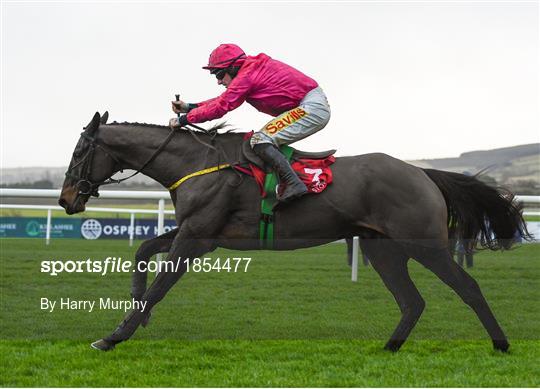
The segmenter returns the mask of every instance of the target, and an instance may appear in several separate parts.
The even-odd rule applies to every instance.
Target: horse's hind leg
[[[414,257],[424,266],[436,274],[440,279],[454,290],[466,304],[470,306],[475,312],[491,338],[495,349],[503,351],[508,351],[509,344],[505,335],[488,305],[483,295],[477,282],[463,269],[454,261],[447,250],[425,249],[418,255]]]
[[[370,239],[361,241],[362,249],[368,256],[373,267],[377,272],[386,286],[393,295],[401,311],[402,316],[400,321],[386,345],[385,349],[393,351],[397,351],[405,341],[416,324],[424,309],[425,303],[410,277],[407,268],[408,256],[398,244],[389,239]]]

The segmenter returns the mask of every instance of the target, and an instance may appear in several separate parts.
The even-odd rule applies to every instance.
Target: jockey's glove
[[[181,116],[173,118],[171,118],[169,122],[169,126],[172,128],[178,128],[183,127],[188,124],[189,124],[189,122],[187,118],[187,115],[181,115]]]
[[[180,100],[176,101],[172,101],[172,108],[174,112],[178,114],[181,113],[187,113],[193,109],[198,107],[198,105],[197,104],[189,103],[184,102]]]

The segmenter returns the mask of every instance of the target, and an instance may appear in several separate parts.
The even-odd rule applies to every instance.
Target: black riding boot
[[[266,163],[270,165],[277,173],[281,180],[285,182],[286,186],[282,194],[277,197],[278,201],[282,202],[286,202],[302,196],[308,192],[306,185],[301,181],[285,157],[277,148],[272,145],[267,143],[258,144],[253,147],[254,152]]]

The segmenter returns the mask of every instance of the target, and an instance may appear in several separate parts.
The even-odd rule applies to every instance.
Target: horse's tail
[[[523,204],[514,201],[514,195],[507,191],[501,191],[480,181],[477,176],[471,176],[432,169],[423,169],[430,179],[438,186],[447,204],[449,230],[454,231],[456,239],[477,241],[484,247],[494,250],[510,248],[515,239],[520,236],[527,240],[532,238],[528,232],[527,227],[522,215]]]

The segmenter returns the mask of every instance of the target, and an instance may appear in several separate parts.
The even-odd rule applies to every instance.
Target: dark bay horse
[[[520,205],[515,203],[511,194],[504,194],[473,177],[447,172],[419,168],[381,153],[339,158],[332,166],[334,182],[319,195],[308,195],[291,203],[279,205],[275,211],[275,250],[292,250],[359,236],[362,249],[398,304],[402,314],[400,321],[385,346],[388,350],[397,351],[409,335],[424,309],[425,302],[409,276],[407,265],[409,259],[413,258],[435,274],[458,294],[461,299],[473,309],[491,338],[495,349],[507,351],[509,343],[474,279],[452,260],[449,248],[449,238],[474,239],[483,246],[492,249],[509,249],[516,234],[529,237]],[[82,134],[73,154],[58,203],[70,214],[84,211],[86,203],[92,195],[97,195],[99,186],[110,182],[110,176],[123,169],[141,170],[167,188],[180,178],[203,169],[227,162],[232,164],[238,160],[244,134],[232,133],[213,135],[184,129],[173,132],[167,127],[157,125],[118,123],[106,124],[108,114],[101,117],[97,112]],[[189,179],[171,193],[178,228],[142,244],[136,255],[136,261],[147,261],[152,254],[168,252],[167,261],[200,257],[218,247],[239,250],[259,249],[260,196],[258,187],[254,180],[232,169],[223,170]],[[131,296],[146,303],[146,311],[133,310],[110,335],[93,343],[93,347],[108,351],[117,344],[130,338],[139,326],[147,322],[151,308],[160,301],[186,271],[185,262],[176,271],[168,270],[160,272],[150,286],[146,287],[146,273],[134,272]]]

